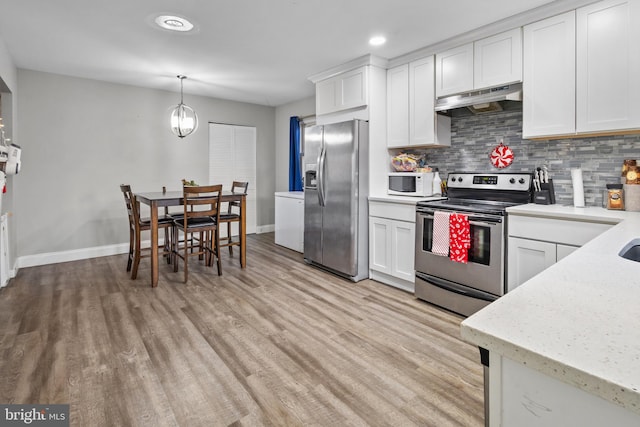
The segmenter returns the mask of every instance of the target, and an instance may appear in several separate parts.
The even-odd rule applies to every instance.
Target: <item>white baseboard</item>
[[[274,232],[275,230],[275,224],[271,224],[269,225],[257,226],[256,229],[256,234],[261,234],[265,233]]]
[[[52,264],[79,260],[105,256],[117,255],[127,253],[129,247],[128,243],[117,244],[95,247],[56,252],[45,253],[32,255],[22,256],[17,258],[15,267],[12,271],[11,277],[15,277],[16,269],[35,266]],[[258,226],[256,230],[257,234],[272,232],[275,230],[275,224]],[[143,247],[148,247],[151,243],[147,240],[142,242]],[[160,238],[160,245],[162,242],[162,238]]]
[[[68,251],[54,252],[18,257],[16,261],[16,267],[21,268],[66,262],[92,258],[106,256],[128,253],[129,247],[128,243],[117,244],[97,247],[70,250]],[[149,242],[141,242],[148,247]]]

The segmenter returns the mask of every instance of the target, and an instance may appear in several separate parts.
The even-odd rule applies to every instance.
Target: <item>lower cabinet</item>
[[[553,243],[513,237],[508,237],[508,292],[557,262],[562,258],[578,248],[570,246]]]
[[[275,194],[275,243],[277,244],[302,253],[304,250],[303,242],[304,238],[304,200],[302,192],[282,192]]]
[[[410,292],[414,292],[414,283],[415,273],[414,269],[415,235],[415,205],[405,205],[393,206],[393,203],[377,202],[370,202],[369,233],[369,246],[370,250],[369,259],[370,277],[375,280]]]
[[[614,223],[604,223],[589,221],[581,221],[572,219],[540,218],[526,216],[510,215],[508,224],[507,263],[507,291],[510,291],[570,254],[593,238],[610,228]]]

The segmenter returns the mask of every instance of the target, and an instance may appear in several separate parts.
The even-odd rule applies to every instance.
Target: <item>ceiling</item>
[[[188,93],[271,106],[277,106],[313,95],[313,86],[307,77],[367,54],[391,59],[552,1],[548,0],[278,0],[13,0],[0,0],[0,33],[17,67],[27,69],[179,92],[178,74],[188,75],[183,90]],[[188,34],[161,29],[154,24],[155,16],[168,14],[182,16],[196,25]],[[385,46],[371,47],[368,43],[369,37],[380,34],[387,37]]]

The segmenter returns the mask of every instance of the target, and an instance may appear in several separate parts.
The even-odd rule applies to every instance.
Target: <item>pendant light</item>
[[[193,109],[183,103],[183,80],[187,78],[185,75],[178,75],[177,78],[180,79],[180,92],[181,96],[180,103],[173,110],[170,117],[171,129],[178,137],[183,138],[196,130],[198,126],[198,120],[197,115]]]

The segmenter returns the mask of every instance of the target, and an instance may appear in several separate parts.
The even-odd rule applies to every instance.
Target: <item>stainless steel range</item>
[[[468,316],[505,294],[506,272],[505,264],[506,256],[507,219],[505,211],[507,207],[530,202],[532,194],[532,176],[526,173],[479,173],[455,172],[449,174],[447,179],[448,199],[437,201],[418,202],[417,207],[415,266],[416,270],[415,287],[415,295],[419,298],[460,314]],[[432,251],[434,247],[434,236],[438,239],[439,228],[434,232],[434,218],[437,211],[448,213],[460,213],[466,215],[469,223],[470,242],[467,262],[463,263],[450,260],[446,253],[438,255]]]

